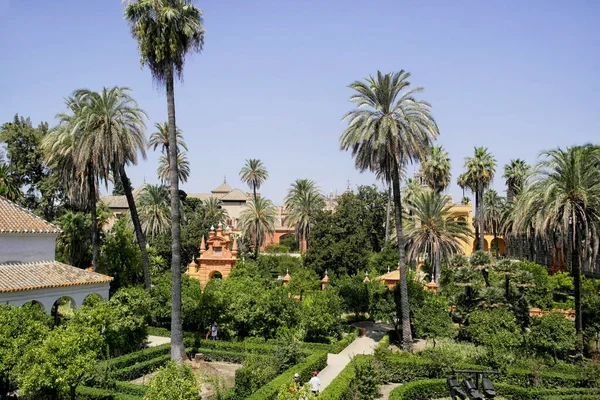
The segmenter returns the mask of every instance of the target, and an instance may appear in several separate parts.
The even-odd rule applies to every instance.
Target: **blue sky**
[[[194,2],[205,12],[206,44],[202,53],[188,58],[182,83],[176,86],[177,121],[190,148],[191,178],[182,188],[189,192],[207,192],[226,179],[232,186],[244,189],[237,176],[246,158],[261,158],[271,174],[261,193],[280,204],[290,183],[299,177],[316,180],[324,192],[343,192],[349,179],[352,186],[376,182],[371,174],[356,172],[350,154],[339,151],[339,137],[345,126],[340,117],[350,109],[348,84],[371,74],[403,69],[412,73],[412,84],[426,87],[422,98],[430,102],[441,132],[439,140],[452,157],[453,186],[448,190],[458,202],[462,193],[454,182],[474,146],[488,146],[499,163],[494,187],[504,193],[502,168],[512,157],[534,162],[541,150],[598,140],[600,121],[600,1],[386,1],[208,0]],[[104,86],[128,86],[149,117],[148,135],[155,122],[166,121],[165,91],[155,88],[148,70],[140,67],[136,45],[123,18],[123,4],[118,0],[0,0],[0,121],[9,121],[15,113],[31,117],[35,124],[41,121],[55,122],[54,115],[64,110],[64,98],[77,88],[100,89]],[[155,171],[159,154],[150,152],[147,160],[129,171],[134,184],[157,182]]]

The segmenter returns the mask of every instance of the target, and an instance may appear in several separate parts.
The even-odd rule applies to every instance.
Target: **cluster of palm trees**
[[[246,207],[240,217],[240,223],[243,235],[249,242],[254,244],[255,255],[257,255],[266,235],[274,233],[277,220],[277,210],[271,201],[258,195],[257,192],[268,178],[268,172],[260,159],[248,159],[240,172],[240,178],[251,188],[253,195],[251,201],[247,202]],[[302,246],[301,251],[306,250],[314,217],[317,213],[325,208],[325,199],[319,188],[314,181],[307,179],[297,179],[290,187],[285,198],[286,225],[295,226],[298,239]]]
[[[600,146],[587,144],[543,152],[537,165],[530,169],[522,160],[515,160],[505,168],[509,197],[501,226],[504,234],[509,237],[521,236],[534,243],[536,240],[544,242],[555,248],[560,244],[568,257],[571,271],[574,279],[574,288],[576,319],[575,324],[578,335],[582,333],[581,295],[581,271],[593,274],[598,274],[597,256],[600,245]]]
[[[430,104],[415,97],[423,88],[411,89],[409,80],[410,74],[404,71],[394,73],[384,74],[379,71],[375,77],[369,77],[362,81],[356,81],[348,86],[355,92],[349,100],[357,106],[342,118],[349,123],[340,140],[342,150],[351,150],[357,168],[362,171],[369,170],[374,172],[392,187],[398,252],[399,258],[398,266],[400,275],[400,302],[401,306],[403,347],[409,350],[412,346],[412,340],[407,291],[407,273],[405,247],[406,237],[403,228],[402,202],[401,198],[400,183],[404,175],[403,170],[408,163],[425,159],[439,133],[437,125],[431,113]]]
[[[138,153],[145,158],[146,139],[145,134],[145,123],[146,115],[131,96],[129,88],[120,87],[105,88],[100,92],[85,90],[77,90],[66,101],[68,111],[58,115],[59,123],[43,140],[42,145],[48,164],[63,181],[64,185],[69,191],[69,199],[81,208],[91,213],[92,249],[93,268],[100,266],[100,239],[96,205],[99,195],[99,186],[110,181],[120,180],[123,186],[131,214],[131,218],[142,255],[145,284],[150,289],[150,279],[145,237],[143,233],[129,179],[126,172],[126,166],[137,163]]]

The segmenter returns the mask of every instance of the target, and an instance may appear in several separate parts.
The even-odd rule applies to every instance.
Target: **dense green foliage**
[[[21,365],[23,358],[30,350],[38,347],[49,332],[50,320],[44,310],[35,305],[27,305],[20,307],[16,307],[4,305],[0,305],[0,398],[6,395],[10,390],[15,388],[18,375],[18,368],[27,368]]]
[[[183,365],[172,362],[168,362],[164,367],[161,367],[156,375],[149,385],[149,389],[144,396],[144,400],[200,400],[200,386],[196,376],[193,373],[190,366],[183,364]]]
[[[328,211],[323,211],[315,215],[310,237],[310,246],[305,257],[305,265],[323,276],[326,269],[331,275],[353,275],[360,271],[367,271],[371,252],[379,252],[384,246],[385,230],[384,225],[385,219],[386,193],[377,191],[374,186],[359,186],[356,194],[348,191],[339,197],[335,213]],[[381,265],[378,272],[384,272],[387,265]],[[397,264],[397,253],[395,264]]]
[[[556,363],[557,355],[563,355],[570,351],[575,349],[576,341],[575,342],[576,334],[575,329],[571,321],[565,318],[562,314],[550,313],[539,318],[534,318],[528,338],[531,347],[538,351],[541,355],[545,353],[551,354]]]
[[[417,309],[414,314],[413,322],[415,329],[416,336],[426,339],[432,339],[435,347],[435,340],[438,338],[455,338],[457,331],[452,322],[448,309],[448,304],[445,298],[438,296],[428,296],[425,300],[423,306]]]

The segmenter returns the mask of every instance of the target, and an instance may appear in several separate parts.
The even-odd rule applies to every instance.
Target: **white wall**
[[[75,308],[81,307],[85,298],[91,294],[98,294],[103,300],[107,300],[109,296],[109,283],[100,283],[98,284],[90,284],[48,288],[22,291],[0,293],[0,304],[10,304],[16,306],[21,306],[30,301],[35,301],[41,304],[44,308],[46,312],[50,313],[53,305],[57,300],[64,296],[70,297],[73,300]]]
[[[56,234],[0,234],[0,263],[19,262],[25,262],[46,261],[55,259],[55,250]]]

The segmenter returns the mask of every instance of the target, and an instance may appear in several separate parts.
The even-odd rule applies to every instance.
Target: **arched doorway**
[[[101,302],[104,299],[100,295],[96,293],[93,293],[86,296],[82,303],[82,306],[94,306]]]
[[[209,275],[209,279],[223,279],[222,274],[218,271],[214,271]]]
[[[473,242],[473,244],[472,248],[473,252],[475,252],[477,248],[477,244],[479,239],[477,238],[475,238]],[[485,238],[484,241],[484,248],[483,250],[487,252],[489,249],[488,242]]]
[[[40,302],[36,300],[32,300],[27,302],[22,306],[25,307],[37,307],[46,312],[44,305]]]
[[[492,239],[491,246],[492,251],[495,255],[496,249],[497,248],[498,249],[498,253],[499,255],[504,256],[506,251],[505,242],[503,238],[499,238],[495,239]]]
[[[56,300],[52,307],[51,311],[51,315],[54,320],[55,326],[60,325],[63,321],[72,317],[73,316],[76,305],[75,301],[70,297],[66,296],[62,296]]]

